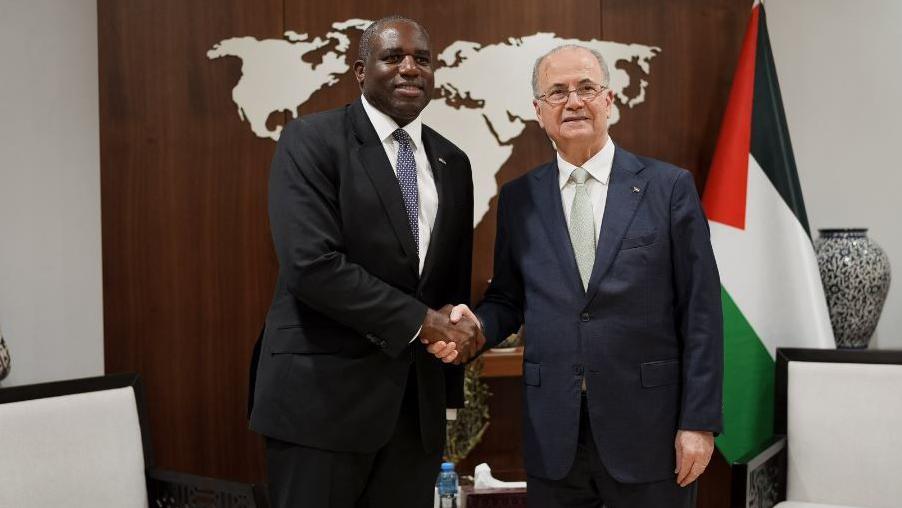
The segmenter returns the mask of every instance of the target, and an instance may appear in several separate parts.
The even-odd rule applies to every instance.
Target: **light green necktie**
[[[569,232],[571,241],[584,289],[587,289],[592,270],[594,264],[596,243],[594,217],[591,201],[586,184],[589,174],[585,169],[578,167],[571,173],[570,180],[575,183],[575,192],[571,208]]]

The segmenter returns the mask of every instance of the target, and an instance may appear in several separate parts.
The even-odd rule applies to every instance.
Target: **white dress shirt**
[[[402,128],[410,136],[417,172],[417,184],[419,204],[418,216],[419,232],[419,273],[422,274],[425,259],[437,213],[439,201],[435,179],[422,142],[422,121],[419,116]],[[365,97],[361,97],[364,109],[369,119],[373,125],[394,171],[397,178],[397,159],[399,144],[392,135],[399,127],[393,119],[370,104]]]
[[[598,241],[605,208],[609,181],[615,149],[612,140],[608,137],[602,149],[583,164],[581,167],[587,171],[589,175],[586,184],[593,211],[596,245]],[[558,152],[557,161],[559,172],[559,183],[563,209],[567,226],[569,230],[572,204],[575,194],[576,184],[570,180],[571,173],[578,167],[565,160]]]
[[[417,183],[419,207],[418,213],[419,245],[419,261],[418,270],[421,275],[437,213],[439,201],[434,176],[422,140],[422,121],[419,116],[402,128],[410,136],[417,172]],[[382,144],[395,175],[397,178],[397,163],[399,144],[394,138],[393,134],[399,127],[397,122],[368,102],[366,98],[361,96],[364,109]],[[423,327],[420,327],[410,342],[415,341]]]

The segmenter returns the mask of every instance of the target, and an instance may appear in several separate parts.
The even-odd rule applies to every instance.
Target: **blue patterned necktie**
[[[418,211],[419,207],[416,164],[412,148],[411,139],[407,132],[399,128],[392,135],[399,145],[397,157],[397,176],[405,207],[411,232],[413,236],[419,256],[419,242]]]

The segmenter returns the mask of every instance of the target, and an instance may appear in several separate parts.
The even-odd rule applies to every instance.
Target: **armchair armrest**
[[[745,456],[731,464],[732,486],[730,507],[755,508],[769,508],[786,499],[787,456],[786,451],[787,440],[785,436],[775,436],[772,440],[756,451]]]
[[[264,490],[261,486],[230,481],[165,470],[155,469],[147,471],[147,489],[151,508],[178,508],[186,506],[201,508],[265,508],[269,506]]]

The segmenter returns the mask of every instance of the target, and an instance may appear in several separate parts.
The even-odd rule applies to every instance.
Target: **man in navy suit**
[[[534,105],[540,124],[557,147],[556,159],[503,186],[499,196],[493,281],[474,314],[461,304],[452,313],[452,322],[463,316],[479,321],[490,348],[524,325],[524,454],[530,507],[664,508],[694,506],[695,482],[710,461],[715,433],[721,430],[722,368],[722,315],[719,279],[705,219],[691,173],[671,165],[633,154],[612,143],[607,131],[613,100],[607,67],[599,53],[577,46],[563,46],[538,59],[533,74]],[[445,356],[438,343],[428,348]]]

